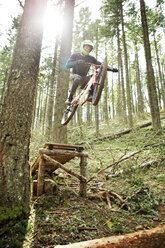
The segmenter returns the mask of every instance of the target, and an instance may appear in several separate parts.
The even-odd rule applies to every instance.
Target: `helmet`
[[[92,50],[94,46],[92,42],[90,40],[86,40],[82,43],[81,52],[85,55],[89,55],[89,54]],[[84,49],[84,46],[87,45],[91,47],[91,51],[89,52]]]

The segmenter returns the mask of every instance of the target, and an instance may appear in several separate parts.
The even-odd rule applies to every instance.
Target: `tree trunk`
[[[102,96],[104,96],[103,111],[103,116],[104,120],[107,124],[108,126],[108,80],[106,77],[104,88],[104,95]]]
[[[104,88],[104,93],[103,91],[104,95],[102,96],[104,96],[103,101],[104,99],[103,104],[103,118],[104,120],[107,124],[108,126],[108,77],[106,77]],[[105,54],[106,58],[106,63],[107,61],[107,50]]]
[[[140,75],[139,64],[138,53],[137,42],[135,39],[135,60],[136,74],[136,78],[137,94],[138,110],[138,114],[144,114],[144,101],[142,92],[142,88],[140,79]]]
[[[161,88],[162,97],[163,103],[163,108],[165,111],[165,90],[162,80],[162,75],[161,71],[160,62],[158,51],[157,43],[155,35],[155,31],[154,34],[154,41],[156,56],[158,68],[159,77]]]
[[[36,114],[35,118],[36,126],[35,124],[36,128],[39,124],[40,118],[41,107],[41,103],[42,89],[40,87],[36,87],[39,89],[37,89],[36,100],[36,106],[37,104],[36,109]]]
[[[95,106],[95,123],[96,133],[96,137],[100,136],[99,135],[99,107],[98,106],[99,104]]]
[[[149,40],[148,27],[147,23],[145,5],[144,0],[140,0],[141,19],[142,23],[143,35],[144,46],[146,62],[147,74],[147,84],[149,99],[150,108],[151,112],[152,122],[153,128],[156,132],[160,132],[161,128],[160,115],[158,104],[157,96],[156,91],[155,80],[151,57],[151,52]]]
[[[53,130],[53,134],[55,142],[60,143],[66,143],[67,141],[67,130],[66,126],[61,126],[61,121],[64,111],[66,107],[65,101],[67,97],[69,78],[69,72],[65,70],[65,65],[71,53],[72,39],[73,20],[74,8],[75,0],[71,0],[69,1],[65,1],[64,17],[65,23],[62,35],[59,62],[59,73],[58,77],[56,93],[55,112],[55,117]]]
[[[95,106],[95,123],[96,133],[96,137],[100,136],[99,135],[99,102],[98,105]],[[96,50],[96,60],[98,56],[98,21],[96,24],[96,32],[95,30],[96,34],[95,32],[96,38],[96,46],[95,44]]]
[[[87,124],[90,125],[91,123],[91,116],[92,114],[91,109],[91,105],[88,101],[87,104]]]
[[[48,101],[47,114],[46,131],[46,136],[49,140],[50,139],[52,132],[52,122],[53,112],[54,98],[55,82],[55,73],[57,57],[58,40],[58,38],[56,38],[55,46],[54,51],[54,55],[53,59],[52,70],[50,82],[48,97]]]
[[[124,52],[125,66],[126,80],[126,84],[127,100],[128,114],[129,126],[132,127],[133,127],[132,109],[131,100],[130,86],[129,77],[128,66],[127,49],[125,35],[124,24],[123,13],[123,9],[122,2],[120,6],[121,8],[121,18],[122,26],[123,42]]]
[[[117,104],[116,113],[118,117],[122,122],[124,117],[125,120],[126,116],[126,111],[125,114],[125,118],[124,116],[124,112],[122,106],[122,93],[121,76],[121,72],[119,69],[118,76],[118,80],[117,97]],[[117,22],[117,40],[118,56],[118,68],[121,68],[121,64],[122,64],[121,60],[121,56],[120,39],[119,22]]]
[[[127,124],[126,108],[126,103],[125,90],[124,83],[123,68],[121,49],[120,42],[120,37],[119,24],[118,22],[117,30],[117,34],[118,50],[118,67],[120,68],[119,75],[118,74],[119,79],[117,80],[121,81],[121,99],[122,105],[121,103],[122,111],[122,116],[125,124],[126,122]]]
[[[41,123],[42,135],[45,135],[46,118],[47,109],[48,99],[48,95],[49,85],[46,87],[45,94],[47,96],[43,97],[42,102],[41,118]]]
[[[43,28],[41,24],[41,20],[43,16],[47,1],[45,0],[27,0],[25,4],[24,10],[19,29],[12,63],[8,81],[7,90],[4,102],[3,110],[1,116],[0,143],[0,222],[6,221],[8,219],[15,219],[29,213],[30,205],[30,167],[28,162],[29,158],[29,148],[33,109],[36,88],[40,57],[41,47]]]

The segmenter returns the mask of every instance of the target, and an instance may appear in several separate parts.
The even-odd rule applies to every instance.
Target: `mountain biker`
[[[70,105],[74,95],[78,87],[78,86],[82,86],[79,88],[83,89],[90,79],[92,75],[87,76],[90,66],[91,65],[86,63],[89,63],[99,65],[103,64],[100,62],[94,57],[88,54],[93,50],[93,44],[90,40],[86,40],[82,43],[81,52],[82,53],[76,53],[72,54],[70,58],[68,60],[65,67],[68,69],[72,68],[72,75],[71,77],[72,85],[68,99],[64,102],[68,105]],[[108,66],[107,69],[107,71],[118,72],[118,70],[117,68],[113,68]],[[91,101],[90,97],[88,100]]]

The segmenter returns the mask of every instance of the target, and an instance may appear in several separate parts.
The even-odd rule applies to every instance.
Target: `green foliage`
[[[127,187],[131,188],[128,190],[132,192],[131,193],[132,197],[130,197],[129,204],[132,210],[137,213],[148,214],[157,214],[156,209],[159,203],[157,198],[149,188],[147,184],[144,182],[143,178],[141,178],[136,175],[129,179],[127,181],[128,185]]]
[[[22,216],[24,216],[22,217],[28,216],[30,209],[29,203],[27,204],[22,205],[24,206],[18,206],[14,205],[11,207],[4,206],[0,206],[0,222],[3,223],[8,221],[13,220],[13,221]]]
[[[12,228],[11,226],[8,226],[8,229],[5,230],[5,234],[9,236],[7,240],[6,239],[2,239],[0,242],[0,248],[8,247],[13,248],[21,248],[23,244],[24,238],[25,240],[25,236],[31,229],[32,228],[28,226],[28,219],[19,220],[19,218],[16,223],[17,224],[12,224]]]

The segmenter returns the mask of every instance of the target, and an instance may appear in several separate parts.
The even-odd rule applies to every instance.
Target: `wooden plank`
[[[39,165],[39,163],[40,155],[38,155],[30,169],[31,174],[35,174],[33,173],[38,169]]]
[[[87,162],[87,158],[86,156],[82,156],[80,159],[80,175],[86,178],[86,170]],[[85,197],[86,197],[87,186],[87,182],[85,181],[80,181],[80,196]]]
[[[44,154],[43,153],[43,158],[46,160],[50,161],[51,163],[56,165],[60,168],[67,172],[69,174],[76,177],[77,178],[81,181],[82,181],[86,182],[86,178],[84,176],[80,175],[79,175],[71,170],[65,167],[60,163],[57,161],[56,161],[50,157]]]
[[[72,150],[74,151],[75,150],[79,152],[83,151],[84,149],[84,147],[83,146],[75,145],[64,144],[54,143],[47,142],[45,143],[43,148],[47,148],[51,150],[56,149]]]
[[[88,154],[87,153],[83,153],[75,151],[65,150],[55,149],[51,150],[42,148],[40,150],[39,148],[39,153],[41,154],[45,154],[50,156],[53,155],[53,156],[61,154],[62,155],[67,157],[68,156],[74,157],[75,156],[79,157],[84,156],[86,156],[87,158]]]
[[[44,184],[44,179],[45,165],[45,161],[41,155],[39,162],[38,178],[37,189],[37,196],[41,196],[39,195],[43,194]]]

